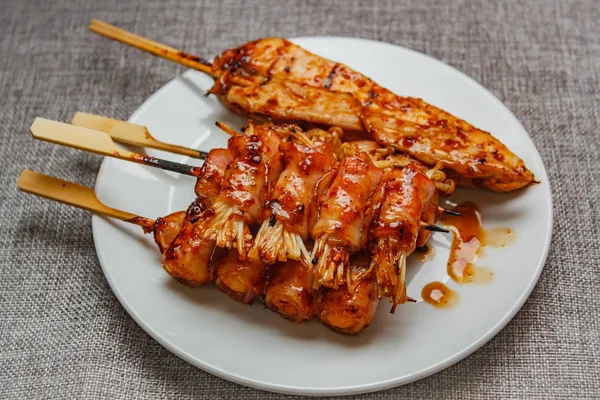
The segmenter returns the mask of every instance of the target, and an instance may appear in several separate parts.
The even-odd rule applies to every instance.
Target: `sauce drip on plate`
[[[422,290],[421,295],[424,301],[438,308],[450,308],[457,304],[459,299],[458,294],[450,289],[445,285],[441,282],[436,281],[428,284],[424,286]]]
[[[442,223],[454,232],[454,238],[450,251],[450,255],[447,266],[447,272],[452,279],[461,284],[466,283],[485,284],[490,282],[493,278],[493,271],[487,267],[478,267],[472,264],[478,257],[483,255],[483,248],[487,245],[495,247],[505,247],[515,240],[515,233],[509,228],[496,228],[486,232],[483,228],[481,222],[481,216],[478,206],[470,201],[455,206],[454,210],[460,212],[462,216],[443,215],[440,219]]]

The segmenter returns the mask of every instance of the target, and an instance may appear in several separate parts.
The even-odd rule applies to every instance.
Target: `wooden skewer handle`
[[[155,221],[106,206],[97,198],[92,188],[66,181],[29,170],[24,170],[16,183],[21,191],[66,204],[90,211],[97,214],[114,218],[139,225],[146,228],[151,228]]]
[[[31,134],[37,139],[94,153],[111,157],[122,158],[128,159],[133,157],[134,153],[116,148],[115,144],[108,134],[98,131],[37,117],[30,128]]]
[[[172,61],[190,68],[195,69],[214,77],[216,76],[209,62],[199,57],[183,52],[179,50],[151,40],[134,34],[98,20],[90,20],[89,30],[100,35],[147,52],[153,55]]]
[[[185,155],[190,157],[203,159],[207,157],[207,153],[181,146],[165,143],[157,140],[151,135],[146,127],[128,122],[91,114],[80,112],[76,112],[71,122],[74,125],[106,133],[110,135],[113,140],[120,143],[144,147],[148,147],[177,154]]]
[[[38,139],[62,145],[107,156],[150,166],[191,176],[197,177],[201,172],[201,168],[145,155],[141,155],[117,148],[115,144],[109,135],[103,132],[41,118],[37,117],[30,129],[32,135]]]

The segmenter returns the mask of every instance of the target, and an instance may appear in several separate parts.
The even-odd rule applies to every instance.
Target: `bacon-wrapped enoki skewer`
[[[265,305],[270,309],[278,313],[287,319],[297,323],[314,318],[317,309],[318,289],[313,289],[313,276],[305,265],[298,261],[293,260],[289,260],[282,264],[274,266],[273,274],[268,284],[265,295]]]
[[[404,167],[411,164],[416,167],[420,168],[432,181],[436,189],[437,189],[426,204],[423,204],[423,212],[421,218],[421,226],[417,241],[417,247],[424,246],[433,231],[437,230],[434,225],[441,213],[448,213],[454,215],[460,216],[460,214],[448,209],[443,208],[438,205],[440,194],[448,196],[454,192],[455,184],[452,179],[447,179],[446,175],[441,169],[441,165],[429,169],[418,161],[402,154],[396,153],[394,149],[389,147],[380,147],[376,142],[367,140],[348,142],[343,143],[340,150],[343,155],[349,155],[354,154],[358,151],[363,151],[369,154],[377,167],[383,170],[384,174],[389,173],[394,167]],[[375,218],[372,214],[369,218]]]
[[[178,235],[180,225],[185,222],[185,212],[179,211],[153,221],[153,220],[106,206],[97,199],[93,189],[32,171],[24,170],[18,181],[19,188],[23,191],[88,210],[97,214],[119,219],[140,226],[146,234],[153,233],[155,241],[162,253],[171,246],[171,240]],[[186,272],[185,268],[190,266],[182,266],[181,270],[170,270],[165,268],[172,277],[186,284],[194,283],[194,281],[186,278],[195,274]]]
[[[198,198],[202,200],[207,206],[211,205],[212,201],[219,193],[222,179],[223,179],[227,166],[232,162],[231,154],[228,149],[215,148],[210,151],[202,167],[201,173],[197,180],[194,190]]]
[[[309,237],[310,232],[309,221],[309,215],[312,210],[311,205],[316,196],[315,191],[319,182],[330,170],[334,162],[331,157],[324,155],[316,149],[292,142],[287,142],[280,145],[285,167],[278,180],[265,210],[268,216],[263,223],[256,237],[250,256],[255,257],[260,256],[266,263],[273,263],[277,261],[285,261],[289,258],[293,260],[303,260],[306,265],[310,265],[310,255],[304,243]]]
[[[382,175],[382,171],[374,166],[369,156],[365,153],[358,153],[357,155],[344,158],[335,179],[329,188],[320,204],[319,217],[311,232],[311,237],[316,240],[312,255],[312,269],[315,276],[315,284],[333,288],[337,288],[344,283],[349,273],[349,258],[351,253],[359,251],[362,245],[362,229],[368,200],[375,189]]]
[[[163,268],[174,278],[180,282],[189,286],[198,286],[210,282],[209,266],[209,262],[215,246],[214,241],[205,240],[195,232],[195,223],[206,207],[202,199],[197,198],[190,206],[185,214],[185,217],[177,234],[163,254],[162,261]]]
[[[163,252],[162,265],[166,271],[181,282],[191,286],[197,286],[210,281],[209,262],[215,246],[214,240],[205,240],[195,227],[203,212],[211,206],[212,200],[218,193],[227,167],[233,160],[227,149],[214,149],[209,152],[195,186],[195,191],[198,197],[189,207],[175,237],[169,243],[168,248]]]
[[[268,265],[260,260],[252,259],[248,258],[240,261],[237,249],[217,249],[210,262],[211,277],[217,287],[236,301],[249,304],[264,294],[266,280],[266,276]]]
[[[217,246],[230,249],[236,247],[241,260],[245,259],[247,251],[251,243],[252,236],[249,228],[252,224],[260,222],[264,204],[282,168],[279,150],[281,139],[277,133],[267,125],[261,125],[248,130],[244,135],[230,138],[228,142],[228,149],[232,157],[232,162],[226,169],[219,193],[215,198],[211,207],[203,215],[196,228],[203,236],[204,240],[215,240]]]
[[[430,236],[432,231],[441,231],[443,230],[434,228],[434,224],[442,213],[446,213],[451,215],[460,216],[460,213],[438,206],[440,195],[449,196],[454,192],[456,186],[453,179],[448,179],[440,164],[434,167],[429,169],[418,161],[404,155],[396,153],[387,156],[383,159],[373,158],[375,165],[383,170],[384,174],[390,172],[392,168],[399,167],[404,167],[412,164],[414,166],[421,169],[432,181],[436,189],[435,193],[431,197],[428,202],[423,204],[423,213],[421,217],[421,228],[417,242],[417,247],[423,246]]]
[[[186,214],[186,211],[177,211],[166,216],[157,218],[154,224],[153,231],[154,239],[162,255],[168,248],[180,231],[183,222]]]
[[[379,301],[377,280],[370,267],[371,259],[363,253],[360,253],[350,259],[350,268],[353,279],[357,280],[363,276],[365,277],[350,291],[345,287],[341,287],[337,289],[325,289],[324,293],[318,304],[318,316],[322,323],[337,331],[344,333],[353,335],[358,333],[363,329],[369,326],[376,310]]]
[[[371,267],[375,269],[380,292],[384,296],[389,297],[392,304],[391,313],[395,311],[396,305],[407,301],[405,282],[406,260],[407,256],[414,251],[422,222],[421,218],[424,210],[430,203],[435,194],[436,190],[434,183],[418,165],[412,163],[403,168],[394,168],[384,176],[370,201],[371,205],[368,211],[366,220],[369,224],[368,241],[373,256]]]

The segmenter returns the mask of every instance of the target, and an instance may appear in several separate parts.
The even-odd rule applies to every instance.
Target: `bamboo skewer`
[[[218,76],[212,67],[211,63],[197,56],[186,53],[182,51],[151,40],[121,29],[101,21],[93,19],[90,23],[89,30],[95,33],[108,38],[131,46],[154,55],[202,72],[214,77]]]
[[[439,208],[438,206],[439,211],[441,211],[441,212],[449,215],[461,217],[462,215],[461,213],[456,211],[444,208],[440,206]]]
[[[159,141],[152,136],[146,127],[128,122],[105,117],[81,112],[76,112],[72,119],[71,124],[77,126],[107,133],[116,142],[125,144],[152,148],[173,153],[201,159],[205,159],[209,155],[205,152]]]
[[[196,177],[200,174],[201,168],[148,156],[135,153],[117,148],[110,136],[106,133],[46,119],[40,118],[36,118],[30,129],[34,138],[106,156],[134,162],[174,172]]]
[[[447,233],[451,232],[449,230],[441,227],[434,224],[428,224],[422,221],[420,221],[420,227],[426,230],[437,232]]]
[[[155,221],[133,214],[112,208],[105,205],[97,198],[92,188],[87,187],[29,170],[24,170],[18,179],[17,184],[20,190],[32,194],[70,205],[90,211],[100,215],[108,216],[114,218],[139,225],[147,229],[152,229]],[[443,228],[421,222],[421,226],[425,229],[441,232],[450,232]]]
[[[235,136],[239,136],[240,134],[231,127],[223,122],[219,121],[217,121],[216,120],[215,125],[224,132],[233,137]]]
[[[17,182],[19,189],[24,192],[90,211],[96,214],[114,218],[141,226],[146,233],[152,232],[155,222],[156,221],[107,206],[100,201],[96,196],[93,189],[91,188],[49,176],[30,170],[24,170],[21,174]]]
[[[138,154],[116,148],[115,144],[107,133],[103,132],[40,118],[36,118],[30,129],[33,136],[38,139],[87,151],[107,156],[134,162],[192,176],[199,176],[201,168]],[[421,228],[432,231],[439,232],[448,233],[448,230],[433,224],[428,224],[421,221]],[[238,134],[226,125],[221,126],[217,125],[223,129],[232,130],[233,134]],[[450,210],[441,209],[446,213],[454,215],[457,213]]]
[[[49,120],[38,117],[30,127],[31,133],[37,139],[71,147],[78,149],[116,158],[134,162],[192,176],[199,176],[201,168],[130,152],[126,150],[118,149],[108,133]],[[448,233],[447,229],[431,224],[421,222],[421,227],[427,230]],[[220,128],[233,131],[231,134],[238,134],[226,125],[216,123]]]

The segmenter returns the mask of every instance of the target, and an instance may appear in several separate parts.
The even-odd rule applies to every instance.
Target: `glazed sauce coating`
[[[220,201],[231,207],[236,207],[242,212],[245,219],[251,223],[256,222],[259,218],[269,191],[269,186],[273,184],[277,176],[281,171],[281,163],[278,150],[280,139],[276,134],[271,134],[267,131],[254,135],[235,136],[228,140],[228,149],[234,161],[226,167],[219,194],[214,202]]]
[[[356,334],[370,325],[378,304],[378,291],[377,282],[373,273],[371,273],[358,284],[351,293],[345,286],[338,289],[325,289],[324,293],[319,303],[318,310],[318,314],[319,318],[324,324],[337,331],[348,334]],[[370,259],[363,254],[359,254],[350,260],[352,272],[355,278],[363,274],[369,267]]]
[[[195,223],[200,215],[205,209],[204,202],[200,199],[196,199],[188,208],[181,226],[180,230],[163,254],[162,261],[163,268],[174,278],[180,282],[189,286],[198,286],[210,282],[209,265],[209,261],[215,246],[214,242],[205,240],[195,231]]]
[[[278,221],[282,222],[287,231],[300,234],[303,240],[307,239],[309,235],[308,216],[309,208],[315,188],[318,182],[329,170],[333,164],[333,160],[317,151],[306,146],[290,142],[280,144],[280,150],[283,154],[285,167],[277,182],[268,206],[268,211],[273,214]]]
[[[441,162],[448,168],[465,177],[466,181],[475,180],[476,184],[497,191],[510,191],[526,186],[534,181],[533,175],[519,158],[493,136],[452,115],[417,98],[401,97],[378,85],[370,79],[346,66],[315,55],[283,39],[269,38],[248,43],[236,49],[227,50],[215,60],[215,68],[224,72],[220,79],[229,74],[264,77],[289,81],[316,88],[323,88],[336,93],[350,94],[362,105],[360,114],[361,124],[370,136],[380,142],[410,154],[424,163],[431,165]],[[319,103],[319,96],[311,95],[313,103]],[[325,101],[320,107],[325,108],[330,101]],[[330,115],[337,114],[324,112]]]
[[[289,260],[288,261],[275,267],[275,271],[268,284],[265,296],[265,303],[268,308],[278,313],[287,319],[299,323],[313,318],[316,312],[318,291],[312,288],[313,276],[300,261]]]
[[[282,157],[279,148],[282,143],[282,140],[280,134],[281,129],[277,129],[273,126],[264,124],[258,126],[254,129],[257,135],[260,137],[263,144],[262,151],[262,157],[266,167],[266,190],[264,190],[262,194],[261,203],[264,205],[269,198],[274,188],[278,178],[283,169]]]
[[[383,188],[383,194],[379,204],[371,205],[378,211],[370,227],[370,234],[371,240],[384,237],[395,238],[397,242],[408,254],[414,251],[419,233],[422,212],[430,203],[436,192],[432,181],[416,167],[410,165],[403,168],[395,168],[390,171],[382,182]]]
[[[390,170],[383,179],[370,202],[370,207],[367,213],[366,221],[370,223],[368,233],[368,247],[373,257],[373,265],[379,286],[380,295],[388,297],[392,303],[391,313],[395,311],[397,305],[407,301],[405,280],[406,274],[406,259],[415,249],[420,229],[420,223],[423,210],[431,201],[435,193],[435,187],[433,183],[423,171],[421,166],[410,163],[402,168],[396,167]]]
[[[185,211],[179,211],[157,219],[154,225],[154,239],[160,250],[161,254],[164,253],[178,234],[184,220],[186,213]]]
[[[265,84],[241,82],[239,78],[229,75],[226,83],[218,93],[222,101],[233,111],[262,120],[272,120],[300,124],[308,121],[313,124],[327,126],[337,126],[348,132],[363,132],[362,126],[359,118],[360,112],[360,105],[352,95],[337,93],[292,82],[272,79]]]
[[[340,169],[335,179],[325,195],[320,207],[320,213],[319,218],[312,230],[311,236],[315,239],[322,234],[328,234],[331,241],[346,246],[352,251],[360,250],[362,227],[368,200],[375,189],[382,174],[381,170],[375,167],[367,154],[360,153],[356,156],[346,157],[342,162]]]
[[[261,151],[262,144],[259,137],[255,135],[249,136],[239,136],[230,138],[228,142],[228,148],[233,157],[233,162],[227,166],[221,185],[220,192],[215,201],[222,201],[231,207],[236,206],[245,211],[248,219],[252,221],[256,219],[262,210],[262,205],[260,202],[266,183],[266,165],[262,162]]]
[[[212,65],[214,70],[219,71],[226,71],[242,69],[251,73],[253,72],[265,75],[264,71],[268,71],[274,59],[277,59],[281,46],[286,44],[287,40],[278,38],[272,38],[268,39],[260,39],[246,43],[246,44],[237,48],[225,50],[221,55],[216,57]]]
[[[216,197],[220,190],[222,180],[224,176],[227,166],[231,163],[232,159],[230,152],[226,149],[215,148],[210,151],[203,164],[201,174],[197,180],[195,187],[196,196],[202,199],[208,207],[210,204],[212,199]]]
[[[229,250],[221,249],[217,249],[210,262],[211,277],[217,287],[233,299],[239,302],[250,304],[256,299],[263,295],[266,282],[267,265],[261,261],[252,259],[240,260],[237,250],[233,249]]]

